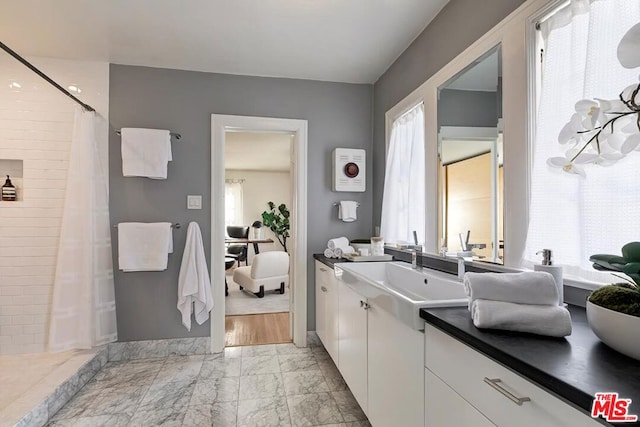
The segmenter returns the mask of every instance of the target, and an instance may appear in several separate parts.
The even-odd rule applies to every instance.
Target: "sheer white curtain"
[[[425,229],[425,174],[424,107],[420,104],[394,121],[392,126],[389,150],[387,155],[381,221],[381,236],[388,242],[414,242],[412,231],[416,230],[420,245],[424,243]]]
[[[618,254],[623,243],[640,239],[640,153],[631,154],[611,167],[586,166],[587,178],[548,168],[546,158],[563,155],[565,147],[558,144],[558,134],[573,113],[575,102],[585,98],[615,99],[625,87],[637,81],[639,71],[625,69],[617,62],[616,53],[617,45],[626,31],[640,20],[640,0],[573,0],[570,4],[543,23],[541,28],[545,44],[540,101],[536,124],[536,137],[533,149],[532,179],[529,232],[524,257],[526,267],[540,259],[535,253],[544,248],[553,249],[557,263],[565,265],[565,272],[594,280],[611,280],[611,276],[595,272],[588,261],[590,255],[598,253]]]
[[[116,318],[109,217],[108,174],[99,154],[96,137],[96,117],[94,112],[85,112],[78,108],[75,114],[74,126],[67,179],[67,183],[53,294],[53,300],[48,343],[50,351],[61,351],[71,349],[85,349],[117,340]]]
[[[243,180],[225,180],[225,225],[237,225],[235,226],[243,225]]]

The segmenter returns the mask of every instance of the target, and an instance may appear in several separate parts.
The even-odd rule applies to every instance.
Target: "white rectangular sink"
[[[335,264],[335,273],[340,285],[348,285],[363,296],[369,299],[371,303],[388,311],[412,328],[420,330],[424,328],[424,322],[419,315],[419,308],[467,306],[467,298],[462,285],[456,276],[428,269],[412,269],[410,264],[401,262],[363,262],[359,263],[345,263]]]

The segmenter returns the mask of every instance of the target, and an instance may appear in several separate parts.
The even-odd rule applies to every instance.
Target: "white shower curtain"
[[[413,231],[417,232],[419,245],[424,243],[425,233],[425,171],[424,108],[422,103],[394,121],[392,128],[389,149],[386,161],[386,167],[381,220],[381,235],[387,243],[414,243]]]
[[[50,351],[62,351],[70,349],[85,349],[117,340],[117,334],[108,201],[108,175],[99,154],[96,136],[96,114],[77,108],[75,115],[68,172],[66,192],[54,285],[48,344]]]

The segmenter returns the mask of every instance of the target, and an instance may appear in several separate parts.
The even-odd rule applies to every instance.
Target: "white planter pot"
[[[635,359],[640,360],[640,342],[637,338],[640,327],[640,317],[633,316],[611,310],[597,305],[587,301],[586,310],[588,321],[591,328],[597,337],[608,346],[621,353]]]

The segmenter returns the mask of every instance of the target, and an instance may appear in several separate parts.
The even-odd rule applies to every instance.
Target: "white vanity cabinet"
[[[333,269],[318,261],[315,261],[315,272],[316,320],[316,332],[324,346],[336,365],[339,363],[338,356],[338,293],[337,282],[334,274]]]
[[[337,367],[363,411],[367,413],[368,400],[367,395],[367,314],[368,304],[366,299],[346,285],[338,283],[338,320],[339,328],[338,351],[339,355]]]
[[[350,390],[374,427],[424,426],[424,333],[410,326],[393,315],[393,299],[386,293],[376,289],[364,281],[342,269],[338,268],[340,279],[334,274],[334,270],[316,260],[316,329],[321,340],[331,355],[332,336],[337,336],[336,356],[332,356]]]
[[[425,329],[425,410],[427,427],[440,427],[443,419],[450,415],[447,425],[474,426],[494,425],[501,426],[551,426],[555,427],[602,426],[598,422],[548,392],[447,334],[428,324]]]
[[[372,425],[376,427],[409,426],[424,426],[424,379],[422,374],[424,367],[424,334],[420,331],[413,329],[376,304],[376,298],[370,298],[368,311],[368,408],[367,415]]]

